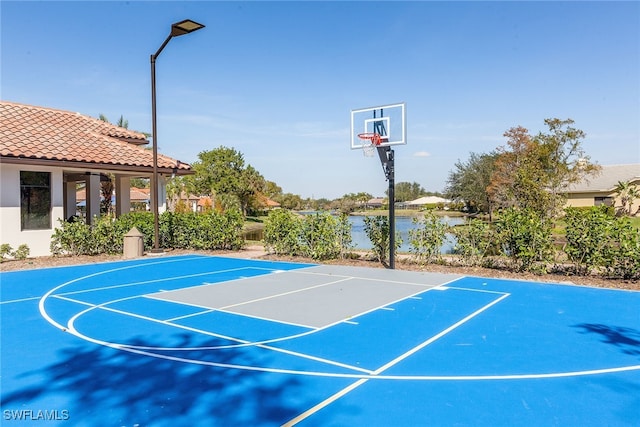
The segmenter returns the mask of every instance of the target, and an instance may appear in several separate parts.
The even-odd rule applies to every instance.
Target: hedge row
[[[55,229],[50,246],[53,255],[94,255],[104,253],[115,254],[123,252],[124,235],[134,227],[144,235],[144,250],[152,249],[154,241],[154,218],[152,213],[144,212],[133,212],[121,216],[114,220],[108,217],[98,218],[92,226],[86,224],[82,221],[60,222],[60,227]],[[245,242],[242,235],[243,217],[239,212],[231,211],[222,214],[213,212],[199,214],[193,213],[180,213],[164,212],[159,217],[159,246],[164,249],[172,248],[177,249],[211,250],[219,249],[232,250],[240,249]]]
[[[336,217],[326,212],[302,216],[297,215],[287,210],[276,210],[270,212],[265,224],[264,233],[264,243],[266,249],[278,255],[303,256],[318,260],[341,258],[346,257],[352,244],[351,235],[351,227],[346,214]]]

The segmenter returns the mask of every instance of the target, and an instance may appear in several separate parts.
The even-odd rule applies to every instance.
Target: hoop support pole
[[[388,146],[383,147],[377,146],[377,150],[379,155],[386,178],[389,183],[388,191],[389,203],[389,255],[389,269],[395,269],[395,176],[394,151]]]

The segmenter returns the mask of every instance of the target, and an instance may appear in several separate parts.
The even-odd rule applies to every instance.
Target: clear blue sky
[[[223,146],[235,148],[267,179],[302,197],[331,198],[362,191],[381,196],[388,187],[378,160],[349,149],[350,109],[406,101],[408,125],[408,145],[395,148],[397,182],[417,182],[428,190],[441,191],[457,159],[466,160],[470,152],[486,153],[506,143],[502,133],[519,124],[534,133],[545,130],[544,118],[572,118],[587,135],[583,145],[590,157],[602,165],[640,162],[640,2],[216,2],[210,1],[44,2],[0,1],[1,25],[1,96],[3,100],[73,111],[95,117],[102,113],[114,123],[122,114],[132,129],[151,132],[150,58],[167,36],[172,23],[189,18],[206,25],[205,29],[172,40],[157,60],[158,147],[161,153],[191,163],[200,152]]]

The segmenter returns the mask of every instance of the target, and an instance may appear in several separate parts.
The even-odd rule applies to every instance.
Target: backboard
[[[381,141],[380,146],[389,146],[406,144],[406,112],[405,103],[399,103],[387,105],[351,110],[351,149],[361,149],[366,145],[370,144],[370,140],[363,140],[358,137],[358,134],[367,133],[378,133],[381,137]]]

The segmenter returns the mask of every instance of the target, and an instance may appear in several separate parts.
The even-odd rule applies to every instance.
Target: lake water
[[[371,249],[372,245],[364,230],[364,216],[348,216],[352,226],[351,234],[353,247],[356,249]],[[400,252],[409,252],[410,248],[408,231],[414,227],[411,217],[396,217],[396,232],[401,238],[403,242],[399,249]],[[449,234],[445,242],[441,248],[441,253],[450,253],[455,245],[455,238]],[[465,220],[461,217],[452,217],[442,216],[441,220],[451,226],[463,224]],[[249,240],[263,240],[263,228],[249,232],[244,237]],[[314,211],[299,212],[303,215],[317,213]]]
[[[349,219],[352,225],[352,238],[353,244],[356,249],[371,249],[372,245],[364,229],[364,216],[350,216]],[[415,228],[411,217],[396,217],[395,225],[396,229],[396,235],[400,236],[403,242],[399,249],[399,252],[409,252],[410,248],[409,239],[409,230]],[[441,253],[450,253],[455,245],[455,239],[452,235],[448,235],[446,240],[441,249]],[[452,217],[442,216],[442,221],[451,226],[465,223],[463,217]]]

